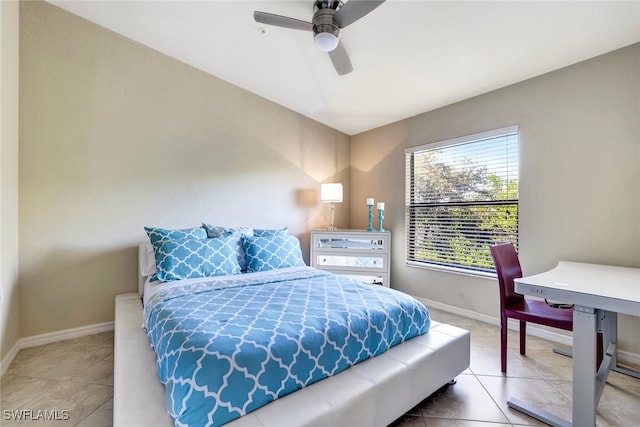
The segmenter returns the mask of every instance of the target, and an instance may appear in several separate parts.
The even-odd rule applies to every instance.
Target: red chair
[[[507,322],[509,318],[517,319],[520,323],[520,354],[524,355],[526,351],[526,321],[569,331],[573,331],[573,309],[555,308],[549,305],[544,301],[525,299],[523,295],[514,292],[514,279],[522,277],[521,266],[515,249],[512,243],[504,243],[490,246],[490,248],[497,274],[500,288],[501,336],[501,371],[506,373],[507,359]],[[598,360],[601,360],[600,352],[602,347],[600,333],[598,347]]]

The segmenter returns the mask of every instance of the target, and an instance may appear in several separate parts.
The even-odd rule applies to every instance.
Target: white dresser
[[[312,267],[355,278],[371,284],[390,286],[390,231],[381,232],[375,231],[371,232],[362,230],[339,230],[335,231],[323,230],[312,230],[311,235],[311,246],[310,255]]]

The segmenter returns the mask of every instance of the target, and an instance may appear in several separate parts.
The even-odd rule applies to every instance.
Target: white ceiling
[[[338,77],[328,56],[315,47],[311,33],[256,24],[252,11],[258,10],[311,21],[313,0],[282,1],[274,0],[252,1],[123,1],[87,0],[64,1],[52,0],[54,4],[100,25],[347,134],[352,135],[430,110],[572,64],[627,45],[640,41],[640,1],[447,1],[389,0],[365,17],[343,30],[341,39],[350,56],[354,69],[351,74]],[[260,35],[260,26],[267,29],[267,35]]]

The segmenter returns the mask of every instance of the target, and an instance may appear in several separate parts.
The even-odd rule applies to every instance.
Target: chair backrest
[[[503,243],[490,246],[490,248],[497,274],[500,288],[500,300],[501,310],[520,300],[525,299],[523,295],[515,293],[514,288],[514,279],[523,277],[521,267],[516,250],[512,243]]]

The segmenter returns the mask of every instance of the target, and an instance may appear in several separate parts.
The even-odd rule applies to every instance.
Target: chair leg
[[[520,329],[519,333],[520,337],[520,354],[523,355],[526,353],[526,321],[524,321],[520,320]]]
[[[507,318],[502,315],[501,322],[501,371],[506,374],[507,362]]]
[[[597,334],[597,340],[596,346],[597,344],[596,353],[596,372],[597,372],[603,360],[605,350],[604,347],[603,338],[603,334],[599,332]]]

